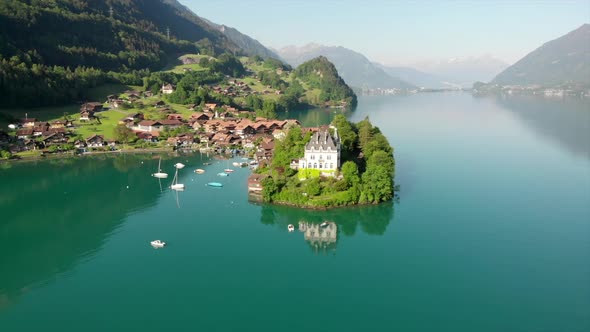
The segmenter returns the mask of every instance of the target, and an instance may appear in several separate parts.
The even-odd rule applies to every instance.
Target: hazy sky
[[[233,27],[268,46],[278,48],[290,45],[301,45],[313,42],[333,46],[343,46],[362,53],[372,60],[392,64],[406,64],[458,56],[477,56],[489,54],[511,63],[516,61],[545,42],[558,37],[590,21],[590,0],[520,1],[410,1],[376,0],[370,1],[330,0],[179,0],[198,15],[217,23]]]

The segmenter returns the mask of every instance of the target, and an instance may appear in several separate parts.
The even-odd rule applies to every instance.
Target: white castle
[[[323,171],[332,171],[337,170],[340,166],[340,142],[336,128],[332,127],[334,130],[334,138],[332,136],[327,128],[323,128],[313,134],[310,141],[305,147],[304,157],[299,160],[299,169],[315,169]]]

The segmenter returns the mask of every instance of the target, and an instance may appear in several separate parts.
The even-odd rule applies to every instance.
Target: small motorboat
[[[203,164],[204,166],[211,165],[211,163],[209,162],[204,162]]]
[[[196,169],[194,172],[198,174],[206,173],[205,172],[205,170],[203,169]]]
[[[182,169],[186,166],[185,165],[181,163],[178,163],[173,166],[178,169]]]
[[[247,167],[249,164],[246,162],[242,162],[240,165],[240,167]]]
[[[224,172],[221,172],[217,174],[218,176],[225,177],[229,176],[229,174]]]
[[[238,167],[240,166],[240,163],[238,162],[233,162],[233,164],[232,162],[233,166]]]
[[[208,185],[206,186],[215,187],[223,187],[223,184],[216,182],[210,182],[206,184]]]
[[[235,171],[232,169],[224,169],[224,172],[229,173],[231,173]]]
[[[321,227],[323,228],[328,226],[329,224],[329,223],[325,221],[321,223],[320,226]]]
[[[185,187],[184,184],[174,184],[169,187],[173,190],[180,191],[184,191]]]
[[[289,224],[288,226],[288,230],[289,232],[293,232],[295,229],[294,225],[293,224]]]
[[[161,248],[165,246],[166,244],[166,243],[160,240],[153,240],[155,241],[151,241],[150,244],[155,248]]]

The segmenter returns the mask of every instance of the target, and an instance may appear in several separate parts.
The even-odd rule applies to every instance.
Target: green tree
[[[115,128],[113,133],[116,141],[126,144],[132,141],[133,138],[135,138],[135,134],[131,129],[126,126],[122,124],[118,124]]]

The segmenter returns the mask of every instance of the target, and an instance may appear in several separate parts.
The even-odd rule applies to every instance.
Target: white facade
[[[340,166],[340,143],[338,137],[333,138],[327,130],[322,130],[315,133],[305,148],[304,157],[299,160],[299,169],[316,169],[322,171],[332,171],[337,170]]]

